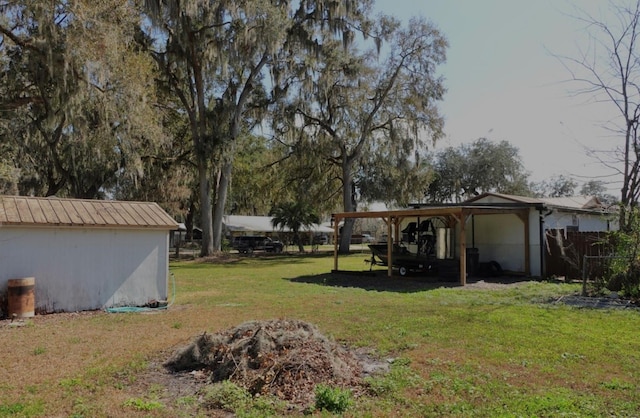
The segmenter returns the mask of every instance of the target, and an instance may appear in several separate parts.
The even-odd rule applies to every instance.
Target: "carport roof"
[[[387,225],[387,234],[391,237],[394,232],[396,236],[393,242],[398,242],[399,230],[398,226],[402,219],[409,217],[444,217],[455,220],[460,226],[458,242],[460,246],[459,256],[460,284],[464,285],[466,281],[466,252],[465,223],[467,218],[472,215],[505,214],[513,214],[519,217],[523,223],[525,250],[525,273],[529,275],[530,267],[530,253],[526,251],[529,238],[529,212],[531,207],[539,207],[539,203],[531,202],[510,202],[508,203],[493,203],[489,204],[477,203],[431,206],[421,206],[408,209],[367,212],[348,212],[336,213],[332,215],[336,233],[340,222],[345,219],[352,218],[379,218],[384,220]],[[393,257],[392,246],[387,246],[387,253],[388,276],[392,277]],[[338,271],[338,241],[336,240],[334,246],[334,271]]]
[[[0,196],[0,226],[55,226],[78,227],[113,228],[143,228],[171,230],[177,229],[178,225],[156,202],[139,202],[100,200],[68,199],[50,197]]]
[[[562,211],[574,212],[601,213],[607,210],[597,198],[586,196],[563,198],[534,198],[494,193],[486,193],[458,204],[412,204],[410,208],[405,209],[365,212],[350,212],[334,213],[331,218],[337,235],[340,222],[346,219],[363,218],[376,218],[383,219],[387,225],[387,233],[390,237],[395,232],[394,242],[399,241],[399,225],[402,220],[408,217],[444,217],[459,224],[460,228],[458,240],[460,265],[460,282],[463,286],[466,281],[466,248],[465,223],[470,215],[511,214],[518,216],[522,222],[524,238],[523,242],[524,254],[525,274],[530,274],[530,254],[528,250],[530,229],[529,220],[531,209],[537,210],[552,209]],[[334,271],[338,271],[338,240],[334,245]],[[393,260],[392,247],[387,246],[388,260]],[[388,275],[392,276],[392,261],[388,264]]]
[[[529,207],[518,204],[492,204],[460,205],[455,205],[423,206],[406,209],[368,212],[345,212],[333,214],[333,220],[337,222],[346,218],[381,218],[385,219],[390,218],[401,218],[417,216],[437,217],[440,216],[452,216],[458,218],[474,214],[524,213],[523,211]]]

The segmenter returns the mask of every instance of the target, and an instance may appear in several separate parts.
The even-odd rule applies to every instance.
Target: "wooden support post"
[[[530,230],[529,219],[528,214],[525,218],[524,227],[525,255],[524,253],[525,261],[525,273],[527,276],[531,276],[530,255]]]
[[[339,218],[336,217],[334,220],[334,271],[338,271],[338,248],[339,226]]]
[[[459,220],[460,224],[460,268],[459,266],[460,274],[460,285],[465,287],[466,283],[466,277],[467,273],[466,268],[466,224],[467,216],[463,213]]]
[[[387,249],[388,255],[387,253],[388,263],[388,277],[393,277],[393,249],[394,239],[392,235],[392,224],[393,220],[390,216],[387,220]]]

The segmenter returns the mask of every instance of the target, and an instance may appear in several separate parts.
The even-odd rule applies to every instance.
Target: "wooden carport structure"
[[[465,226],[470,216],[475,215],[508,214],[514,214],[523,222],[524,234],[524,256],[525,274],[530,275],[531,269],[530,265],[529,238],[530,234],[529,221],[530,207],[518,205],[490,204],[470,204],[464,205],[436,206],[397,210],[364,212],[348,212],[336,213],[331,216],[334,230],[334,272],[338,272],[338,246],[339,226],[340,222],[346,219],[371,218],[377,218],[383,220],[387,227],[388,277],[393,277],[393,243],[400,243],[400,225],[405,218],[427,218],[440,217],[445,219],[448,227],[454,228],[458,224],[459,268],[460,275],[459,282],[463,287],[466,283],[467,274],[466,263],[466,251],[467,247]]]

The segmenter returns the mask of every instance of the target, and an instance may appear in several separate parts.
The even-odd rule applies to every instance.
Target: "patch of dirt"
[[[199,254],[194,255],[194,260],[199,263],[207,263],[220,264],[235,263],[241,260],[240,254],[236,253],[223,252],[219,252],[209,256],[204,257],[200,257]]]
[[[639,309],[638,304],[634,301],[627,299],[622,299],[615,295],[616,296],[598,297],[574,295],[566,295],[559,298],[554,302],[556,303],[582,308],[605,309]]]
[[[496,290],[519,286],[527,284],[533,282],[529,280],[524,280],[521,278],[517,278],[503,277],[498,279],[490,280],[469,280],[464,287],[459,287],[462,289],[475,290],[473,289],[488,290]]]
[[[106,315],[105,310],[92,310],[90,311],[68,312],[60,312],[50,313],[36,312],[36,315],[32,317],[22,318],[4,318],[0,317],[0,328],[16,328],[28,325],[32,323],[35,324],[46,324],[64,322],[74,319],[74,318],[87,317],[99,315]]]
[[[364,390],[363,378],[368,375],[387,372],[390,362],[377,360],[366,349],[353,350],[332,341],[320,333],[314,325],[299,320],[272,320],[268,321],[250,321],[231,329],[214,334],[203,334],[198,336],[188,345],[177,350],[162,365],[158,362],[152,364],[147,376],[143,378],[146,384],[159,384],[167,388],[166,396],[175,399],[187,396],[201,397],[202,389],[212,383],[228,380],[244,388],[254,395],[272,395],[286,402],[290,411],[302,412],[315,403],[315,386],[320,383],[349,389],[356,397]]]

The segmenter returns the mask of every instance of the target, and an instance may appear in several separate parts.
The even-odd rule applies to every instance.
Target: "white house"
[[[35,310],[39,313],[89,310],[122,306],[141,306],[153,301],[166,300],[168,293],[168,264],[169,232],[177,228],[177,223],[155,203],[10,196],[0,196],[0,293],[6,292],[9,279],[35,277]]]

